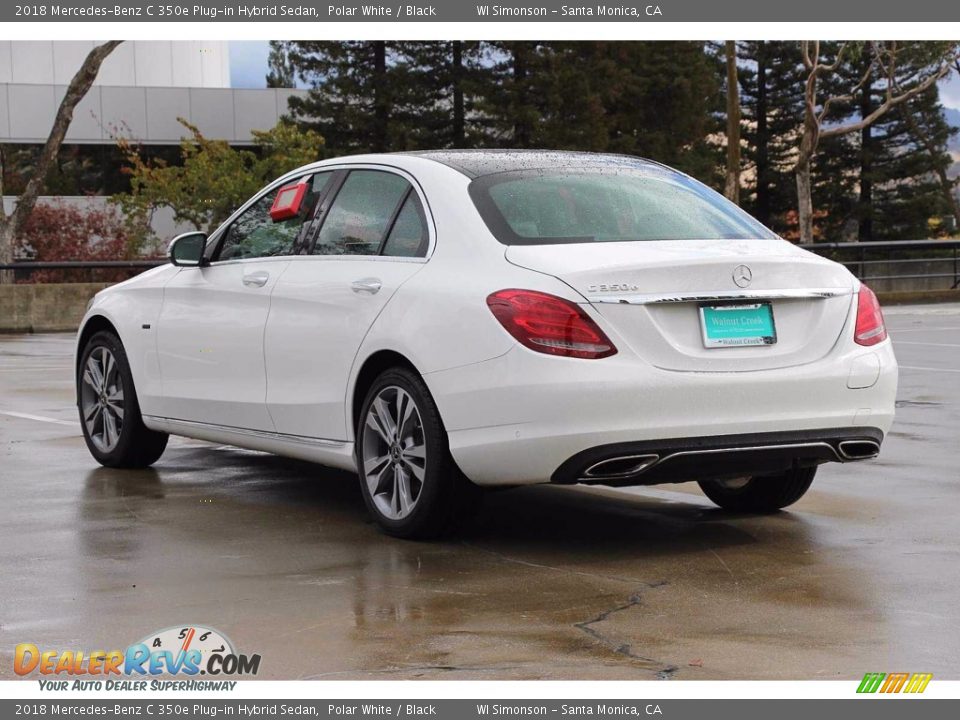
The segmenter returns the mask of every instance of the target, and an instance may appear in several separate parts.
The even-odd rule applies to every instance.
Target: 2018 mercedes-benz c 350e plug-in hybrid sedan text
[[[76,362],[78,403],[88,448],[99,462],[113,467],[146,466],[160,458],[170,433],[291,456],[358,472],[367,508],[386,532],[424,538],[450,529],[477,498],[478,488],[538,483],[635,485],[695,480],[720,507],[741,511],[770,511],[792,504],[808,489],[819,464],[875,457],[893,418],[898,369],[875,295],[841,266],[785,242],[706,186],[665,166],[634,158],[575,153],[442,151],[329,159],[288,173],[247,202],[211,235],[181,234],[170,245],[170,263],[96,294],[81,324]]]

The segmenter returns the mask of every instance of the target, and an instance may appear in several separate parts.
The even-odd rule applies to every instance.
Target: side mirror
[[[176,266],[183,267],[196,267],[204,265],[204,253],[207,237],[204,232],[188,232],[175,237],[171,242],[168,249],[168,255],[171,263]]]

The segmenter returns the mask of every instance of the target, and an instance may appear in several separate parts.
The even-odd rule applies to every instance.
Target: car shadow
[[[761,534],[765,542],[803,552],[812,542],[810,525],[797,513],[783,512],[762,516],[736,514],[716,509],[694,494],[687,503],[680,492],[670,493],[670,499],[642,495],[643,491],[619,492],[609,488],[574,486],[533,486],[485,492],[477,513],[449,537],[430,543],[434,546],[470,545],[514,548],[576,556],[635,557],[692,552],[755,543]],[[219,519],[217,524],[269,530],[279,517],[286,527],[299,522],[308,528],[318,521],[363,541],[417,547],[423,543],[394,539],[380,532],[367,515],[356,475],[306,462],[232,448],[214,446],[173,449],[154,468],[134,471],[99,468],[88,473],[84,498],[84,513],[92,517],[143,515],[138,507],[162,503],[167,495],[176,503],[198,496],[218,498],[220,512],[235,516]]]

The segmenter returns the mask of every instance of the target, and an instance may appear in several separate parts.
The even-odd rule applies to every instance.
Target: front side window
[[[374,170],[355,170],[350,172],[332,203],[314,246],[314,254],[333,255],[377,255],[399,207],[411,186],[404,178],[396,174]]]
[[[657,169],[585,168],[576,170],[507,172],[478,178],[471,183],[469,192],[486,224],[500,242],[509,245],[533,245],[598,242],[712,239],[776,239],[775,235],[735,205],[697,181],[675,172]]]
[[[270,210],[280,188],[268,193],[256,201],[230,224],[216,260],[228,260],[278,256],[295,254],[300,236],[312,218],[319,199],[333,173],[317,173],[308,180],[309,186],[295,217],[275,222],[270,216]]]

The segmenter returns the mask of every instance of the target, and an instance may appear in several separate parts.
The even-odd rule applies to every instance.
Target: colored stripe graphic
[[[885,676],[885,673],[866,673],[857,690],[857,693],[872,693],[876,692]]]
[[[909,676],[908,673],[892,673],[888,675],[886,680],[880,690],[881,693],[899,693]]]
[[[909,693],[923,693],[932,678],[932,673],[914,673],[911,677],[904,692]]]
[[[869,694],[878,692],[884,694],[907,693],[916,694],[923,693],[932,678],[932,673],[866,673],[857,689],[856,693]]]

